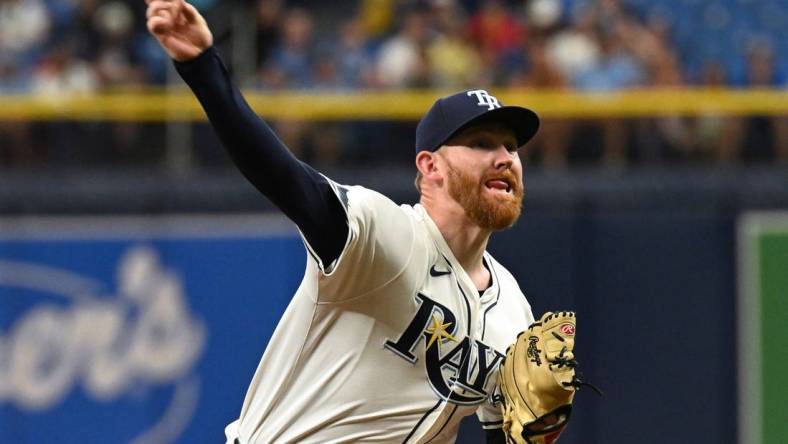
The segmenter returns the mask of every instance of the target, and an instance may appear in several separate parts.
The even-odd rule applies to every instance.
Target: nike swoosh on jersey
[[[451,272],[449,271],[440,271],[435,268],[435,264],[429,269],[429,274],[434,277],[437,277],[451,274]]]

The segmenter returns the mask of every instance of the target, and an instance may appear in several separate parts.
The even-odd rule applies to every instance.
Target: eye
[[[495,146],[492,140],[488,138],[476,138],[471,141],[471,146],[479,148],[483,148],[485,149],[492,148]]]

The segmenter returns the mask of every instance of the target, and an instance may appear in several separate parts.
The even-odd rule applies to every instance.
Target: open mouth
[[[487,181],[484,185],[490,190],[499,192],[512,193],[513,188],[511,183],[507,179],[503,178],[494,178]]]

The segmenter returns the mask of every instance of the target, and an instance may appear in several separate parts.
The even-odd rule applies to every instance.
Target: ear
[[[416,156],[415,162],[417,169],[423,178],[432,181],[443,179],[439,174],[439,171],[436,153],[428,151],[420,151]]]

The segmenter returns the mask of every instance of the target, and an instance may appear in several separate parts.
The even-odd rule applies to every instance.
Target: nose
[[[514,157],[516,154],[509,151],[504,145],[500,145],[495,151],[495,164],[494,162],[495,169],[510,169],[514,162]]]

